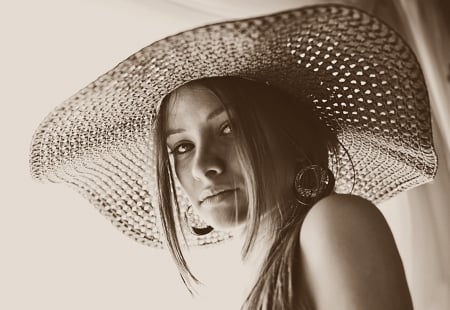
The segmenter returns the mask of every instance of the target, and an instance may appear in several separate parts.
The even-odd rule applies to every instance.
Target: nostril
[[[216,170],[210,169],[212,170],[210,170],[206,172],[206,176],[211,177],[213,177],[219,174],[220,172]]]
[[[195,154],[192,158],[192,172],[195,179],[199,180],[203,178],[209,179],[217,176],[223,173],[228,160],[226,157],[228,153],[222,146],[219,142],[223,141],[215,138],[213,139],[202,139],[201,141],[197,141],[195,152]]]
[[[212,157],[206,158],[202,157],[194,164],[192,173],[194,178],[199,180],[203,178],[207,178],[208,179],[213,178],[223,173],[225,168],[224,161],[217,157]]]

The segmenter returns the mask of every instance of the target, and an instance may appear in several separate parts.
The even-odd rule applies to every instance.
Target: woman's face
[[[228,116],[219,98],[210,89],[198,84],[192,84],[178,88],[173,100],[169,100],[167,109],[168,117],[166,141],[174,164],[176,174],[194,209],[209,225],[221,229],[232,228],[244,222],[247,216],[248,204],[248,198],[243,176],[235,150],[235,141]]]

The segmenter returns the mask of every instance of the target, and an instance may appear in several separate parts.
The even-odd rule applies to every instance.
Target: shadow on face
[[[246,222],[251,218],[260,217],[277,206],[285,204],[293,199],[293,181],[299,164],[310,163],[323,164],[327,163],[329,137],[303,102],[265,84],[239,78],[225,77],[199,80],[188,83],[175,90],[164,99],[162,110],[166,119],[164,138],[175,173],[195,210],[211,226],[221,229],[229,229]]]

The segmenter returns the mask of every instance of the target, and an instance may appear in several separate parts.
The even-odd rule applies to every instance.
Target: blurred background
[[[450,310],[450,183],[449,179],[450,153],[450,13],[448,0],[352,0],[330,1],[294,0],[61,0],[21,1],[0,2],[1,131],[0,174],[1,187],[0,218],[1,253],[0,258],[0,309],[238,309],[232,286],[243,275],[230,273],[223,266],[234,263],[227,261],[227,247],[210,251],[208,255],[198,252],[204,266],[212,272],[223,272],[223,283],[214,283],[215,294],[205,290],[205,298],[201,301],[190,298],[166,252],[145,247],[128,239],[117,230],[78,194],[63,185],[43,185],[32,181],[29,174],[28,155],[32,135],[40,122],[59,103],[134,52],[160,38],[193,27],[229,19],[252,16],[313,4],[328,2],[352,4],[376,15],[395,28],[412,45],[423,67],[430,93],[435,141],[440,165],[435,181],[404,193],[379,206],[389,222],[402,256],[415,308],[419,310]]]

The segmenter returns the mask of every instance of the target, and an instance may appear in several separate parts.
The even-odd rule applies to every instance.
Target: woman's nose
[[[219,152],[212,147],[203,146],[197,148],[197,151],[195,155],[194,162],[192,166],[192,174],[195,179],[201,181],[205,179],[209,180],[214,177],[223,173],[225,166],[225,162]]]

